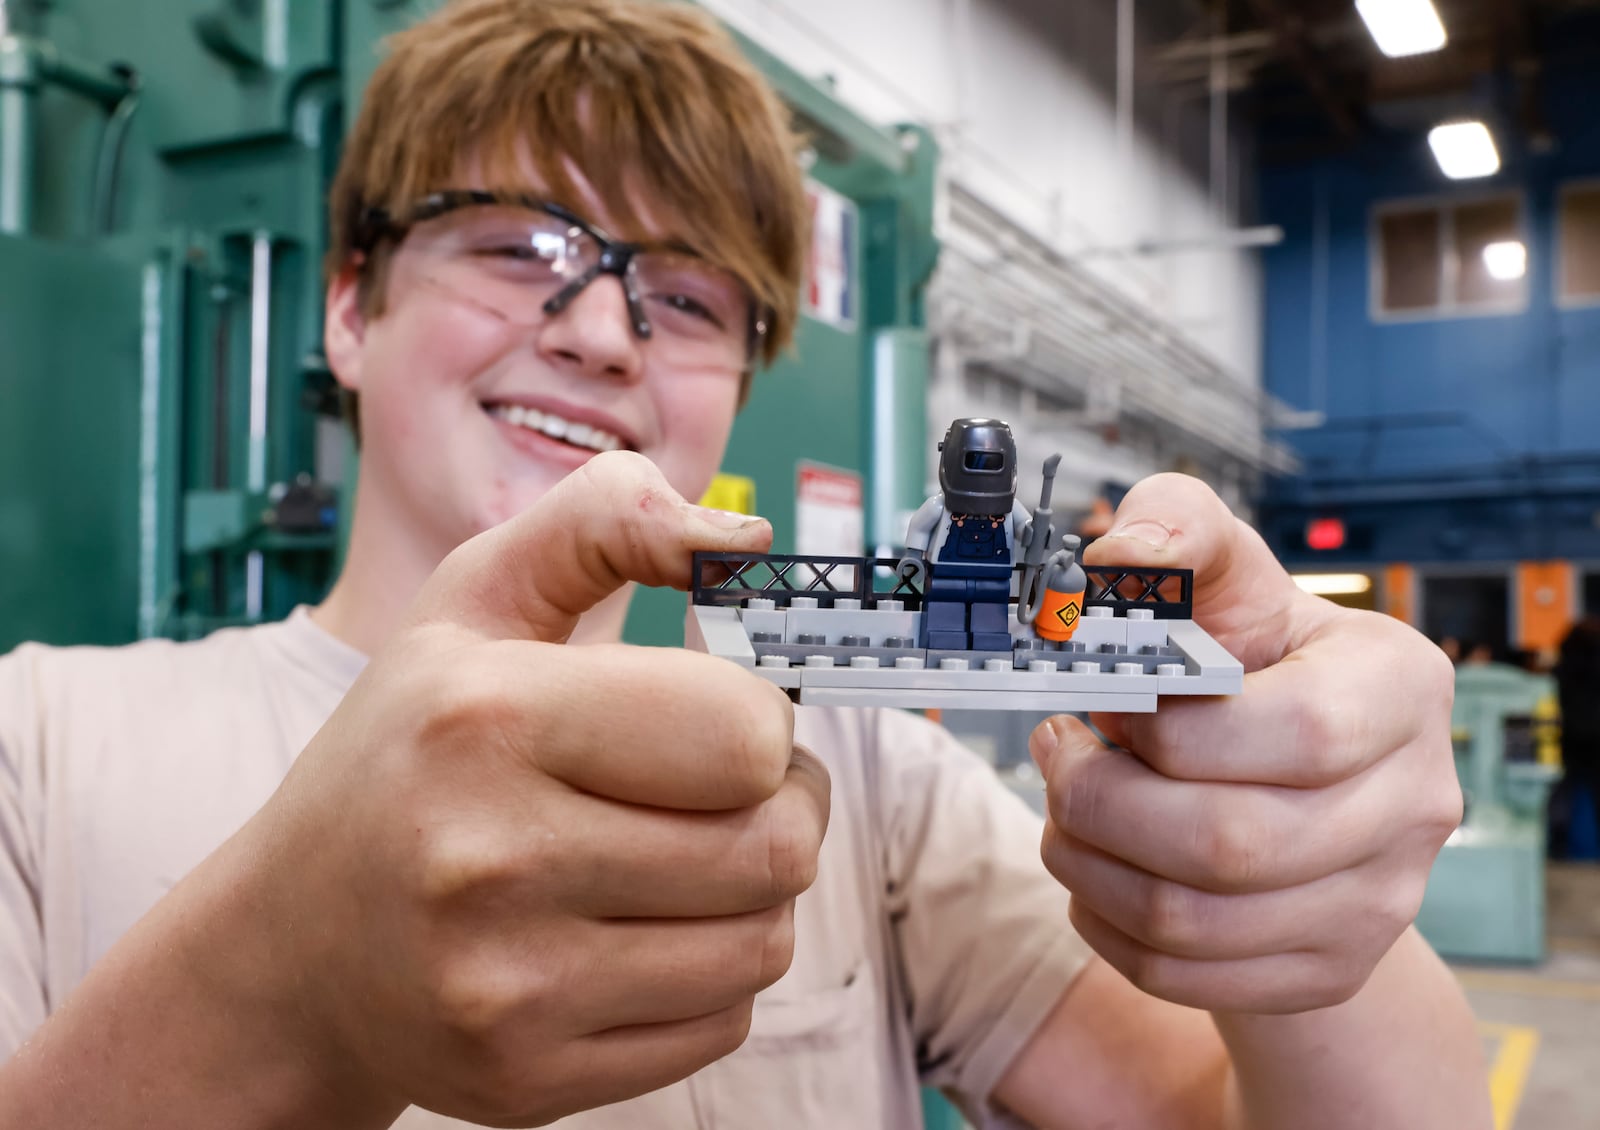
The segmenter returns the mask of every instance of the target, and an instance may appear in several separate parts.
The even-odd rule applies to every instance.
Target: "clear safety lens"
[[[512,323],[533,328],[546,320],[545,305],[569,284],[586,276],[600,261],[603,245],[583,228],[546,212],[516,206],[484,205],[458,209],[416,226],[408,243],[424,260],[429,279],[455,296]],[[639,250],[628,266],[631,286],[651,333],[641,346],[679,364],[744,368],[750,361],[751,300],[742,282],[731,272],[690,254],[667,250]],[[601,276],[587,285],[616,285],[618,281]]]

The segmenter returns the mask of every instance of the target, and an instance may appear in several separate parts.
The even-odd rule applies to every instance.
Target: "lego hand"
[[[1258,536],[1197,479],[1162,474],[1135,486],[1118,511],[1113,529],[1085,552],[1087,563],[1195,569],[1195,619],[1246,666],[1243,694],[1229,698],[1164,699],[1157,715],[1094,715],[1110,746],[1069,717],[1051,719],[1034,732],[1032,751],[1048,781],[1050,818],[1042,848],[1047,867],[1073,894],[1072,919],[1083,936],[1106,960],[1146,993],[1219,1012],[1300,1012],[1338,1003],[1355,995],[1416,915],[1433,859],[1462,814],[1448,728],[1454,676],[1442,653],[1409,627],[1383,615],[1345,609],[1299,590]]]
[[[408,621],[368,668],[256,822],[251,842],[279,879],[265,894],[278,962],[305,991],[294,1000],[318,1038],[304,1055],[322,1058],[396,1112],[408,1104],[491,1125],[531,1125],[659,1088],[736,1049],[747,1035],[754,993],[778,980],[791,960],[793,899],[812,882],[830,802],[826,770],[792,742],[793,708],[783,692],[723,661],[686,651],[618,646],[562,647],[581,614],[626,582],[687,587],[692,551],[762,552],[771,540],[766,523],[691,506],[676,495],[646,459],[622,453],[596,457],[523,515],[451,553],[421,593]]]
[[[908,550],[896,565],[896,575],[902,581],[907,583],[915,592],[922,593],[926,588],[927,566],[924,556],[918,551]]]

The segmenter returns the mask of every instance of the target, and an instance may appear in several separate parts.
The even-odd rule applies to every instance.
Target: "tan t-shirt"
[[[645,1130],[649,1128],[875,1130],[920,1126],[919,1083],[944,1088],[980,1127],[1005,1124],[987,1101],[995,1083],[1082,966],[1089,952],[1066,920],[1067,897],[1038,861],[1039,820],[982,763],[936,726],[897,711],[798,709],[796,738],[823,759],[833,777],[832,813],[817,882],[797,903],[795,956],[789,973],[757,999],[750,1037],[738,1051],[687,1080],[642,1098],[563,1120],[564,1130]],[[9,1055],[69,993],[125,930],[261,806],[362,669],[365,658],[320,629],[302,608],[283,624],[221,632],[193,644],[151,641],[120,649],[23,647],[0,659],[0,1056]],[[396,1125],[411,1130],[461,1125],[413,1108]]]

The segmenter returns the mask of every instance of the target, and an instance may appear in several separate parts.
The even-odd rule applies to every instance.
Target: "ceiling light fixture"
[[[1431,0],[1357,0],[1357,9],[1378,47],[1388,57],[1400,57],[1441,50],[1447,43],[1446,31]]]
[[[1363,574],[1298,574],[1293,576],[1293,580],[1299,588],[1311,594],[1327,596],[1336,595],[1356,595],[1365,593],[1371,590],[1373,584],[1371,576]]]
[[[1527,248],[1520,240],[1492,242],[1483,248],[1483,260],[1488,274],[1494,279],[1504,281],[1514,281],[1524,277],[1527,269]]]
[[[1500,158],[1489,130],[1483,122],[1474,120],[1442,124],[1433,128],[1428,135],[1429,144],[1443,173],[1451,179],[1473,179],[1491,175],[1500,169]]]

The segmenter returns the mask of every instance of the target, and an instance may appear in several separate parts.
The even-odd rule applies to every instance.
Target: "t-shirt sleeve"
[[[38,878],[37,840],[29,824],[30,797],[37,796],[40,720],[33,660],[35,648],[26,647],[0,657],[0,1062],[9,1057],[46,1019],[44,953]]]
[[[991,1106],[990,1093],[1092,954],[1068,921],[1068,894],[1046,871],[1040,859],[1041,818],[1001,783],[991,768],[942,729],[917,717],[884,711],[878,741],[888,897],[923,1081],[948,1093],[977,1127],[1006,1126],[1005,1117]]]

